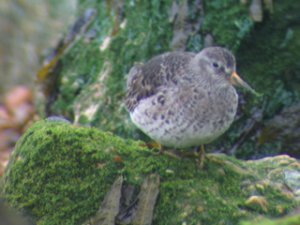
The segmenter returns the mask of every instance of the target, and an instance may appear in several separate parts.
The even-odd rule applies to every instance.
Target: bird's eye
[[[215,62],[212,64],[214,68],[219,68],[219,64]]]

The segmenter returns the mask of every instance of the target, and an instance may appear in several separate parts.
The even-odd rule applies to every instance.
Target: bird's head
[[[251,92],[257,94],[246,82],[242,80],[236,72],[236,61],[234,55],[228,50],[224,48],[220,47],[209,47],[204,49],[196,55],[193,61],[193,68],[194,72],[201,74],[205,74],[208,76],[212,76],[213,80],[223,80],[232,85],[241,86],[245,88]]]

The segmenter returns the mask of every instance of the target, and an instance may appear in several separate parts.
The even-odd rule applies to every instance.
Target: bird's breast
[[[233,121],[237,106],[237,95],[234,88],[227,90],[213,90],[194,85],[188,86],[167,88],[148,98],[140,101],[139,105],[136,108],[131,114],[131,118],[136,125],[153,139],[166,146],[181,147],[189,147],[208,143],[215,139],[225,132]]]

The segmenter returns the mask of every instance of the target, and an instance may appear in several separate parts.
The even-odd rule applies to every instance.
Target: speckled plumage
[[[129,73],[127,83],[127,94],[125,103],[130,113],[131,118],[134,124],[153,139],[165,146],[178,147],[186,147],[197,146],[211,142],[225,132],[229,127],[233,121],[236,112],[238,101],[238,96],[230,80],[230,75],[235,72],[235,58],[228,50],[218,47],[211,47],[203,50],[197,54],[186,52],[180,52],[166,53],[155,57],[145,64],[134,66]]]

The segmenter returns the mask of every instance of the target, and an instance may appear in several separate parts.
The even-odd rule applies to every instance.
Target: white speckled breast
[[[186,147],[197,146],[209,143],[224,133],[229,127],[233,121],[237,108],[238,100],[238,96],[235,90],[230,84],[217,89],[212,86],[209,90],[194,84],[191,85],[183,85],[166,88],[149,98],[140,101],[138,105],[130,115],[132,120],[136,125],[139,128],[153,139],[166,146],[182,148]]]

